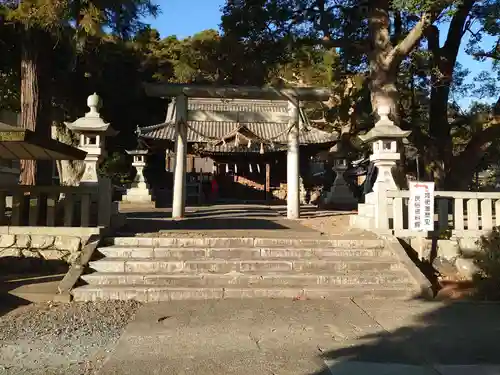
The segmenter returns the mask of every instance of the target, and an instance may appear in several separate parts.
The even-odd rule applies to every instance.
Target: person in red
[[[217,200],[219,190],[219,186],[216,177],[216,175],[214,175],[211,181],[211,201],[214,202]]]

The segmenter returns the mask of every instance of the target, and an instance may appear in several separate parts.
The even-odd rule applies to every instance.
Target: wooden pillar
[[[195,159],[193,155],[188,155],[188,162],[187,171],[190,173],[194,173],[196,172],[195,167]]]
[[[265,180],[265,194],[266,198],[265,198],[268,203],[271,199],[270,188],[270,182],[271,184],[270,177],[270,169],[271,167],[269,161],[266,161]]]
[[[288,109],[289,117],[289,123],[291,127],[288,136],[287,163],[287,219],[298,219],[300,216],[300,203],[299,168],[299,118],[298,101],[292,102],[290,100]]]
[[[176,143],[175,160],[174,179],[173,194],[172,217],[174,219],[180,219],[184,217],[185,211],[186,189],[186,173],[187,151],[187,97],[184,95],[180,95],[176,97]]]
[[[166,170],[169,172],[173,172],[174,166],[175,168],[175,163],[172,163],[172,162],[175,158],[175,154],[169,151],[166,151],[166,158],[165,156],[166,162]]]

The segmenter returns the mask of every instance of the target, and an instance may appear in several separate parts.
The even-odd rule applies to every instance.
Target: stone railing
[[[80,227],[84,228],[95,227],[106,227],[110,226],[112,204],[111,187],[106,180],[99,187],[91,186],[80,186],[76,187],[64,186],[20,186],[20,185],[0,187],[0,226],[21,227]],[[11,208],[7,207],[6,203],[7,199],[11,200]]]
[[[489,231],[495,226],[500,226],[500,193],[496,192],[492,193],[451,191],[435,191],[434,196],[435,213],[434,218],[434,235],[448,233],[456,237],[477,237]],[[376,220],[378,229],[392,231],[397,237],[408,237],[423,236],[422,232],[417,232],[409,230],[408,213],[408,204],[411,192],[407,191],[388,191],[379,193],[378,202],[388,202],[379,206],[377,210]]]

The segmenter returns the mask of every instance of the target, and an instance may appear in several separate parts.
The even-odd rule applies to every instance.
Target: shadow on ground
[[[171,220],[171,214],[170,210],[133,212],[131,211],[125,212],[126,218],[126,224],[119,232],[132,233],[149,233],[161,231],[176,230],[201,231],[212,230],[275,230],[290,229],[275,221],[280,218],[278,213],[266,207],[249,205],[247,206],[221,206],[199,207],[187,210],[185,219],[181,220]]]
[[[3,257],[0,260],[0,316],[4,315],[20,306],[29,304],[39,296],[56,292],[58,282],[61,280],[68,269],[68,265],[65,261],[51,260],[46,260],[39,258]]]
[[[188,208],[186,211],[186,219],[199,218],[235,217],[247,218],[252,217],[260,218],[267,217],[279,217],[279,213],[266,207],[258,206],[241,206],[204,206]],[[171,219],[171,210],[169,209],[162,210],[154,209],[155,210],[144,211],[126,210],[122,211],[126,214],[127,218],[144,218]]]
[[[240,217],[232,219],[226,218],[189,218],[179,221],[152,219],[141,219],[129,217],[125,226],[120,229],[120,232],[129,233],[152,233],[160,231],[178,230],[181,231],[196,231],[219,230],[288,230],[290,229],[274,221],[257,218],[242,218]]]
[[[384,363],[425,366],[432,370],[427,373],[437,375],[476,374],[500,375],[500,367],[483,372],[473,368],[468,372],[457,372],[457,368],[444,366],[500,365],[500,357],[498,353],[498,338],[500,334],[500,304],[489,303],[455,302],[445,304],[433,302],[421,302],[411,301],[407,303],[408,308],[400,307],[393,308],[389,301],[384,302],[366,300],[359,303],[361,308],[383,327],[379,333],[365,335],[357,338],[354,345],[345,345],[338,349],[324,352],[318,356],[329,364],[329,368],[308,375],[356,375],[378,373],[368,367],[364,367],[364,372],[353,371],[362,367],[353,365],[357,362]],[[421,314],[409,314],[411,305],[413,310],[422,310]],[[386,370],[383,374],[397,374]],[[415,373],[405,372],[409,375]]]

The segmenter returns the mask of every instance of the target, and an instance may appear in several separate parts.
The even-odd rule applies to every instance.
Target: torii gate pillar
[[[173,193],[172,216],[173,219],[181,219],[185,216],[186,193],[186,174],[187,152],[187,105],[188,97],[182,94],[176,97],[176,112],[175,127],[176,131],[175,146],[175,165],[174,174]]]
[[[289,107],[288,111],[289,115],[289,121],[290,127],[288,135],[287,162],[287,219],[298,219],[300,216],[300,195],[299,172],[299,118],[298,101],[293,102],[289,100]]]

